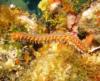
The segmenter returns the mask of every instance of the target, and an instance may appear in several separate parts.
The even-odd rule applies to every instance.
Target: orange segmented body
[[[60,34],[35,34],[33,35],[25,33],[19,32],[14,32],[16,33],[11,33],[11,39],[15,40],[16,41],[20,41],[24,40],[29,42],[38,43],[43,43],[56,42],[65,43],[63,44],[67,43],[70,44],[74,46],[82,52],[87,52],[87,49],[81,41],[76,37],[68,33]]]

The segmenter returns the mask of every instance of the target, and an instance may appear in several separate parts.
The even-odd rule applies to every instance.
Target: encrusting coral
[[[100,34],[99,30],[99,22],[100,18],[96,16],[100,15],[99,5],[95,5],[91,7],[90,2],[91,4],[92,0],[41,0],[39,4],[39,8],[41,9],[42,13],[41,17],[37,17],[35,14],[31,14],[15,7],[12,8],[8,6],[0,5],[0,58],[0,81],[100,81],[100,47],[98,43],[99,40],[95,38],[97,38],[96,33]],[[89,15],[86,14],[87,9],[90,5],[89,11],[94,10],[94,12]],[[50,5],[47,4],[50,3]],[[93,23],[88,23],[91,22]],[[79,36],[82,35],[84,36]],[[94,47],[97,46],[99,47]]]
[[[99,77],[95,75],[98,74],[99,76],[99,64],[100,62],[98,62],[95,60],[93,61],[92,59],[95,57],[92,55],[82,55],[78,53],[80,52],[76,52],[73,46],[68,45],[66,46],[62,44],[58,43],[52,43],[50,44],[46,44],[40,49],[39,50],[39,51],[35,53],[36,58],[33,63],[32,61],[31,64],[30,69],[27,71],[26,71],[24,76],[22,76],[23,79],[19,79],[21,80],[19,81],[25,81],[23,80],[28,81],[30,78],[33,81],[46,81],[50,80],[55,81],[78,81],[76,80],[80,81],[83,80],[87,81],[91,79],[92,81],[93,79],[93,77]],[[95,78],[97,79],[94,79],[94,81],[99,81],[99,78]],[[25,80],[24,77],[27,77],[27,80],[26,78]],[[27,76],[29,76],[29,79],[28,77]],[[31,73],[33,74],[30,74]]]

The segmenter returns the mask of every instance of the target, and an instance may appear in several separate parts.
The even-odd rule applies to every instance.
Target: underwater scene
[[[0,81],[100,81],[100,0],[0,0]]]

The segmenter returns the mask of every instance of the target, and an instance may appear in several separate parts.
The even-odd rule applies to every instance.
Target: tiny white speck
[[[15,8],[15,5],[14,4],[10,4],[10,8]]]

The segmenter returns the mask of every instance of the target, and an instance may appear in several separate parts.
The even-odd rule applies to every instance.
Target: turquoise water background
[[[40,0],[0,0],[0,5],[3,4],[8,5],[13,4],[17,6],[15,7],[23,8],[21,9],[26,10],[30,12],[31,13],[36,13],[39,17],[41,14],[41,12],[37,5],[38,5],[38,4]]]

